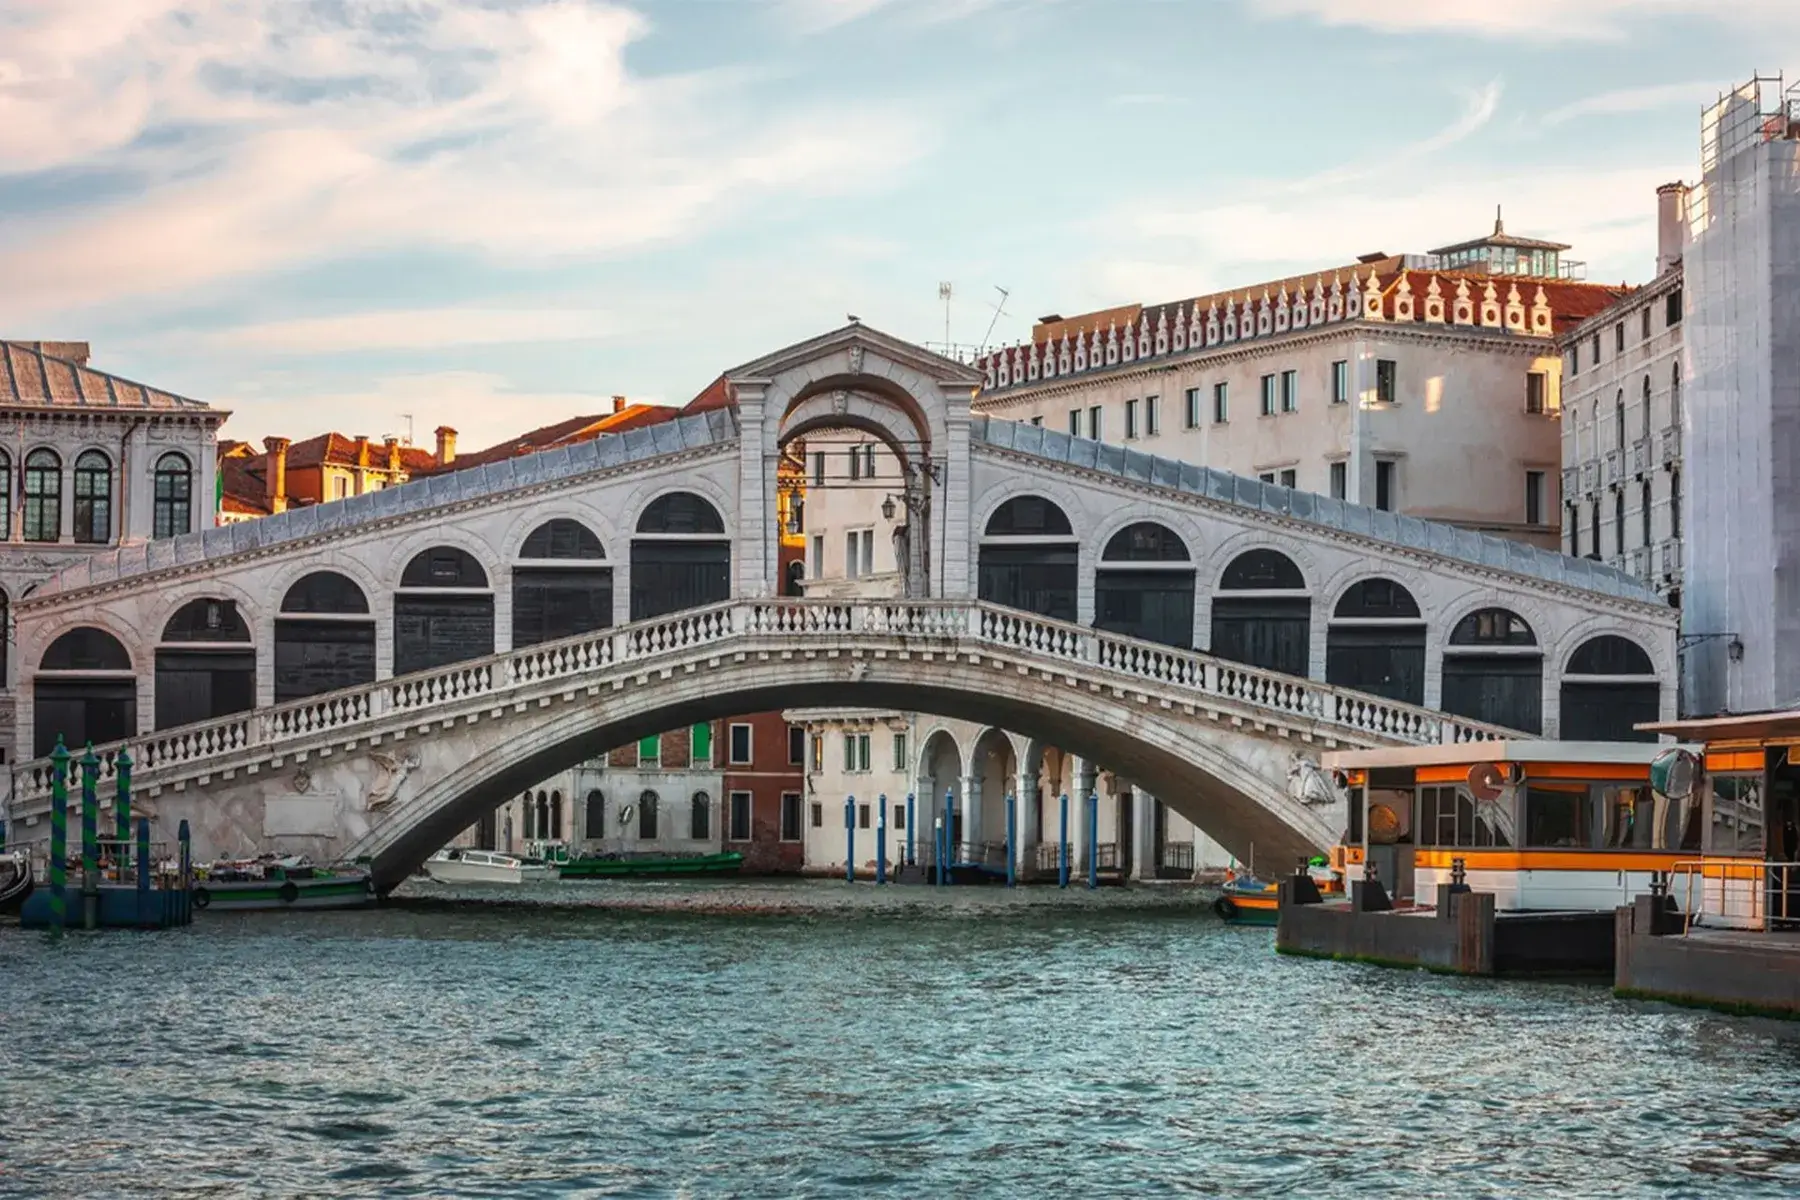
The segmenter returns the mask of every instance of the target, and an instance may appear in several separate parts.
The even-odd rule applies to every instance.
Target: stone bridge
[[[1638,582],[1595,563],[1024,425],[970,417],[973,371],[857,324],[725,373],[726,407],[626,434],[90,558],[15,605],[19,676],[10,835],[29,842],[43,832],[46,753],[57,735],[131,750],[149,808],[164,822],[187,816],[206,855],[275,846],[372,856],[384,887],[486,809],[558,769],[614,745],[696,721],[774,708],[887,707],[968,718],[1029,733],[1099,762],[1175,807],[1236,852],[1302,853],[1335,837],[1337,817],[1289,800],[1286,785],[1293,750],[1483,737],[1503,728],[1587,738],[1674,713],[1676,615]],[[869,492],[902,499],[903,597],[793,601],[780,551],[779,496],[799,488],[783,450],[812,431],[850,429],[887,444],[902,472]]]

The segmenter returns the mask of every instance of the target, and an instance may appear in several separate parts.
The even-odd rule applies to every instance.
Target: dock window
[[[1420,819],[1417,832],[1417,844],[1424,846],[1459,847],[1508,847],[1512,846],[1511,815],[1504,807],[1506,799],[1490,803],[1478,803],[1462,788],[1451,786],[1420,788]]]
[[[1764,850],[1762,778],[1760,774],[1738,775],[1709,774],[1711,818],[1708,827],[1706,853],[1730,855],[1760,855]]]
[[[1546,783],[1528,788],[1526,799],[1526,846],[1534,848],[1591,848],[1591,834],[1587,785],[1582,783]]]

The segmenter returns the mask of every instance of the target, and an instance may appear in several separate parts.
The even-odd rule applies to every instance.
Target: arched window
[[[691,799],[690,840],[705,841],[710,839],[711,811],[710,797],[706,791],[696,791]]]
[[[1116,533],[1107,543],[1095,573],[1095,628],[1184,648],[1192,648],[1195,601],[1195,570],[1188,551],[1178,534],[1154,522],[1137,522]]]
[[[155,727],[160,730],[247,711],[255,706],[255,656],[251,632],[231,599],[201,598],[185,603],[166,623],[155,656]]]
[[[1621,449],[1626,445],[1625,429],[1625,410],[1622,386],[1617,392],[1615,403],[1615,445]]]
[[[14,635],[9,620],[10,614],[10,600],[4,590],[0,588],[0,686],[10,686],[9,663],[9,649]]]
[[[805,573],[806,565],[803,559],[796,558],[788,562],[783,575],[783,595],[789,597],[803,597],[805,593]]]
[[[1066,513],[1051,501],[1037,496],[1019,496],[1004,502],[989,519],[978,553],[978,596],[982,600],[1065,621],[1077,620],[1078,566],[1079,546]]]
[[[1565,669],[1561,686],[1561,738],[1571,741],[1657,741],[1657,735],[1636,730],[1635,725],[1656,721],[1660,714],[1660,684],[1649,656],[1639,644],[1619,635],[1600,635],[1583,642],[1572,654]]]
[[[538,840],[547,840],[549,836],[550,820],[550,803],[546,793],[540,790],[537,794],[536,801],[536,818],[533,827],[532,836]]]
[[[640,795],[637,814],[638,840],[655,840],[658,832],[658,812],[659,796],[654,790],[645,790]]]
[[[513,574],[513,647],[520,648],[609,627],[613,620],[612,570],[599,538],[581,522],[557,517],[537,527],[524,541]]]
[[[560,791],[552,791],[550,798],[550,811],[548,836],[551,840],[560,841],[563,836],[563,805]]]
[[[401,676],[494,654],[494,599],[485,570],[468,552],[455,547],[437,546],[418,553],[407,563],[394,599],[394,675]]]
[[[1461,619],[1452,631],[1444,652],[1442,710],[1454,714],[1535,735],[1542,732],[1542,653],[1532,629],[1523,619],[1506,609],[1490,608],[1476,611]]]
[[[1650,379],[1647,374],[1642,381],[1642,410],[1641,419],[1642,437],[1648,439],[1651,434],[1651,422],[1652,392]]]
[[[731,543],[724,536],[724,523],[718,511],[706,500],[690,492],[674,492],[656,498],[641,515],[631,547],[631,620],[641,620],[730,599]]]
[[[51,450],[40,448],[29,453],[25,460],[23,488],[23,538],[30,542],[56,542],[61,537],[61,497],[62,483],[60,458]]]
[[[1326,681],[1406,703],[1423,704],[1426,627],[1416,600],[1404,586],[1387,578],[1371,578],[1354,583],[1340,598],[1328,627]]]
[[[1670,421],[1671,426],[1679,426],[1681,422],[1681,393],[1682,379],[1680,362],[1676,361],[1672,366],[1671,376]]]
[[[192,482],[192,469],[187,459],[179,453],[169,452],[159,458],[155,467],[153,505],[153,537],[161,539],[191,532]]]
[[[277,704],[375,681],[375,626],[366,595],[356,583],[338,572],[318,571],[304,576],[287,590],[274,625],[274,693]]]
[[[70,748],[116,741],[137,733],[136,680],[129,652],[114,635],[94,627],[76,627],[57,637],[44,652],[34,684],[34,752],[38,757],[51,753],[59,734]]]
[[[74,463],[73,540],[85,544],[106,544],[111,536],[112,465],[104,453],[92,449],[82,452]]]
[[[605,813],[605,798],[602,791],[595,789],[587,793],[584,806],[584,839],[589,840],[598,840],[605,837],[606,818]]]
[[[1216,656],[1304,678],[1309,670],[1311,602],[1301,570],[1289,557],[1272,549],[1257,549],[1242,553],[1227,566],[1213,602],[1211,649]]]

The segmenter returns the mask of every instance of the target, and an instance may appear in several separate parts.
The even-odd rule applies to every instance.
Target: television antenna
[[[406,440],[406,445],[411,446],[414,444],[413,436],[414,432],[414,419],[413,414],[408,413],[406,414],[399,414],[406,422],[407,429]]]
[[[1000,296],[999,301],[991,306],[994,314],[989,326],[983,338],[981,350],[985,351],[988,341],[997,322],[1004,313],[1004,305],[1010,294],[1008,290],[998,285],[993,285]]]
[[[944,281],[938,284],[938,299],[943,302],[945,309],[945,336],[944,343],[946,347],[950,347],[950,330],[951,326],[950,307],[953,291],[952,282]]]

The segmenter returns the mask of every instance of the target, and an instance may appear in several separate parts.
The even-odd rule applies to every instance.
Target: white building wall
[[[806,437],[806,488],[805,497],[806,593],[810,596],[899,596],[904,594],[903,570],[894,531],[907,523],[907,513],[901,499],[904,489],[900,462],[886,444],[864,434],[824,430]],[[892,517],[883,515],[882,503],[891,496],[894,501]],[[856,540],[857,562],[850,561],[853,534]]]

